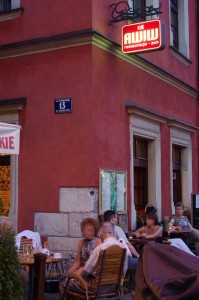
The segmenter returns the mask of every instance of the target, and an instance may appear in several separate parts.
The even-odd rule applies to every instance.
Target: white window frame
[[[188,59],[189,59],[190,55],[189,44],[189,9],[188,0],[178,0],[178,31],[179,47],[180,48],[176,50],[178,51]],[[169,4],[169,8],[170,30],[170,44],[173,48],[173,34],[171,28],[171,8]]]
[[[172,125],[170,129],[170,182],[171,190],[170,188],[171,202],[171,209],[174,214],[175,210],[173,199],[173,168],[172,153],[172,149],[173,145],[176,145],[182,147],[181,152],[181,169],[182,191],[182,201],[184,205],[190,208],[191,208],[191,195],[193,190],[192,181],[192,139],[191,134],[193,133],[182,129],[178,126]]]
[[[20,0],[11,0],[11,8],[12,10],[20,8]]]
[[[17,232],[18,226],[18,155],[10,155],[11,160],[10,163],[11,171],[10,175],[11,181],[11,185],[10,192],[11,190],[10,199],[10,204],[9,215],[8,215],[12,222],[15,232]],[[9,112],[5,111],[5,108],[2,109],[2,111],[0,107],[0,122],[4,122],[12,124],[19,124],[19,121],[18,112],[14,111],[14,110]]]
[[[130,116],[130,149],[131,153],[130,170],[131,192],[131,228],[132,230],[136,229],[136,213],[134,199],[134,161],[133,144],[133,140],[134,136],[146,139],[148,140],[148,203],[153,204],[158,210],[158,216],[161,221],[162,210],[161,193],[161,144],[160,125],[165,122],[161,118],[157,117],[152,118],[146,113],[142,112],[142,116],[133,112]]]

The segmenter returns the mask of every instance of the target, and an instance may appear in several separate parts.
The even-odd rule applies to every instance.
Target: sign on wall
[[[65,113],[72,112],[72,98],[63,98],[59,99],[55,99],[54,102],[54,111],[56,114]]]
[[[99,200],[99,214],[103,214],[106,210],[113,210],[118,212],[119,213],[126,213],[127,185],[127,173],[124,171],[101,170],[100,170],[100,179]]]
[[[138,23],[134,23],[129,25],[126,25],[122,27],[122,52],[125,53],[137,53],[155,51],[164,49],[165,45],[164,44],[165,30],[163,26],[160,21],[161,20],[154,20],[150,21],[146,21]]]
[[[18,125],[9,124],[5,123],[0,123],[0,153],[7,154],[19,154],[19,147],[20,135],[20,131],[21,127]]]

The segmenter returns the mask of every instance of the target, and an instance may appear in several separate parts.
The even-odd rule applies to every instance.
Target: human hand
[[[146,233],[142,233],[141,236],[142,238],[146,238],[147,237]]]
[[[140,236],[140,232],[139,234],[138,232],[134,234],[136,238],[139,238]]]

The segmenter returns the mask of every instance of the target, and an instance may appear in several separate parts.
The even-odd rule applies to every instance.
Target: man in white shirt
[[[107,210],[104,214],[104,222],[109,222],[114,225],[115,229],[115,236],[116,240],[122,240],[126,245],[130,251],[128,251],[128,271],[130,271],[130,279],[129,286],[130,284],[130,289],[134,290],[135,288],[135,281],[134,277],[136,268],[137,266],[139,255],[135,248],[131,244],[128,240],[124,232],[121,227],[117,226],[118,222],[117,215],[115,211],[111,210]]]
[[[99,256],[100,251],[108,248],[113,245],[117,245],[121,247],[122,248],[126,249],[126,246],[114,238],[115,234],[115,230],[114,225],[113,225],[109,222],[104,222],[100,229],[100,231],[99,233],[103,243],[96,247],[86,263],[83,271],[89,274],[93,274],[95,271],[97,264]],[[124,271],[128,270],[127,269],[127,255],[126,257],[124,267]]]
[[[113,245],[117,245],[122,248],[126,249],[126,245],[123,244],[118,241],[114,238],[115,234],[115,229],[114,225],[109,222],[104,222],[101,227],[99,232],[103,243],[96,247],[93,251],[85,265],[83,272],[81,275],[85,280],[89,282],[89,278],[92,278],[94,273],[95,273],[99,256],[99,254],[101,250],[105,250],[111,246]],[[82,293],[84,292],[79,281],[75,280],[70,280],[70,282],[67,288],[69,290]],[[60,283],[60,291],[61,295],[63,294],[66,284],[65,280]],[[107,291],[105,292],[110,292],[109,291],[116,288],[112,284],[111,286],[107,286]],[[124,272],[126,272],[127,268],[127,254],[126,256],[124,266]],[[93,286],[89,283],[89,291],[93,291]],[[79,275],[77,271],[75,273]],[[103,287],[103,291],[104,293],[105,291]]]

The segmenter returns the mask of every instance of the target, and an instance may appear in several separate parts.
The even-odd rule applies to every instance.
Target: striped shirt
[[[94,274],[96,270],[98,260],[100,251],[102,250],[106,250],[108,248],[113,245],[117,245],[121,247],[122,248],[126,249],[126,246],[113,238],[114,237],[112,237],[105,239],[104,242],[97,247],[96,247],[86,263],[84,269],[84,271],[90,274]],[[128,270],[127,269],[127,254],[126,256],[124,266],[124,271]]]

